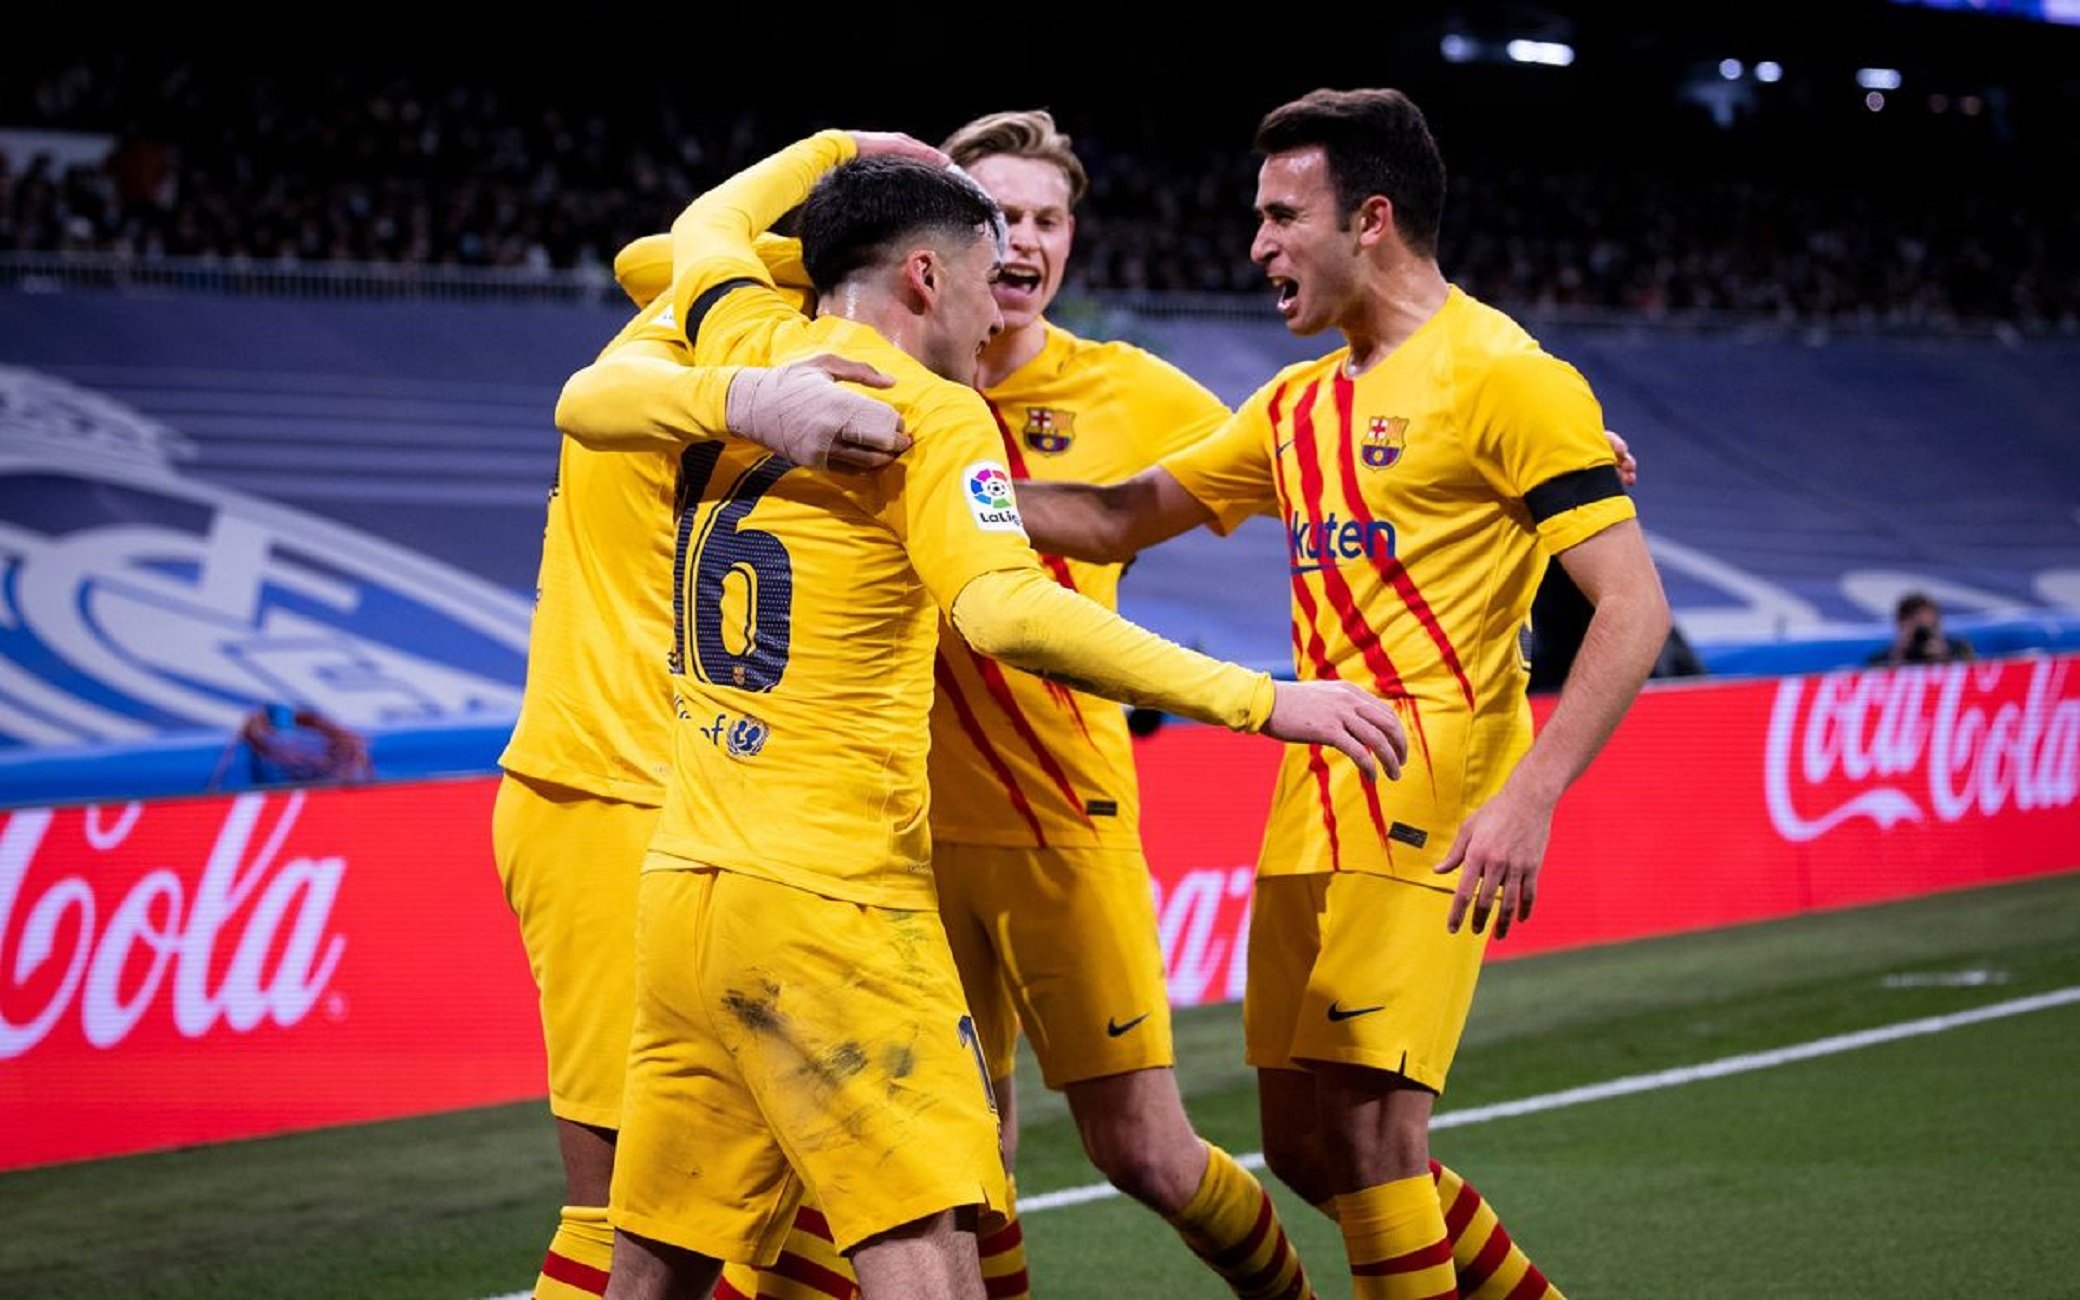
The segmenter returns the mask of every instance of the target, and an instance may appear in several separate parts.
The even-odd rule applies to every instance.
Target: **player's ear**
[[[932,250],[922,247],[909,251],[903,262],[904,289],[921,306],[928,304],[936,297],[944,268],[939,265]]]
[[[1361,246],[1368,246],[1378,243],[1383,236],[1393,231],[1393,208],[1391,200],[1382,195],[1370,195],[1360,204],[1353,224]]]

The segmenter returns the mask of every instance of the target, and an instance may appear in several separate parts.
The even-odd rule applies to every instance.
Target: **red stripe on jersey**
[[[1527,1268],[1526,1274],[1504,1299],[1507,1300],[1540,1300],[1549,1294],[1550,1283],[1535,1265]]]
[[[1373,558],[1380,576],[1397,593],[1437,647],[1444,662],[1456,679],[1470,711],[1475,707],[1475,694],[1454,646],[1399,558],[1391,555]],[[1341,424],[1339,468],[1347,506],[1360,526],[1373,522],[1357,480],[1354,447],[1354,382],[1338,368],[1334,391]]]
[[[1002,665],[993,660],[974,654],[971,648],[962,647],[970,656],[992,697],[1030,749],[1071,810],[1087,825],[1092,824],[1083,801],[1068,778],[1026,717],[1011,689]]]
[[[1293,573],[1290,580],[1297,612],[1292,622],[1292,632],[1296,673],[1305,667],[1315,679],[1335,679],[1337,674],[1327,658],[1325,644],[1319,630],[1318,613],[1313,594],[1301,574]],[[1325,832],[1329,846],[1332,871],[1340,870],[1340,840],[1327,763],[1318,745],[1308,747],[1308,768],[1315,779]],[[1292,497],[1281,458],[1274,453],[1273,468],[1277,494],[1290,510]],[[1269,419],[1275,431],[1281,418],[1285,389],[1282,384],[1273,394],[1269,404]],[[1306,640],[1303,648],[1302,621],[1306,623]]]
[[[936,685],[940,695],[950,701],[963,731],[978,750],[1015,809],[1031,829],[1039,847],[1046,847],[1047,842],[1041,825],[1016,778],[995,749],[959,687],[946,660],[946,651],[943,647],[935,657],[934,672]]]
[[[712,1300],[754,1300],[754,1297],[749,1296],[732,1285],[725,1276],[717,1281],[712,1292]]]
[[[1374,678],[1375,691],[1382,698],[1399,704],[1408,694],[1398,674],[1368,623],[1357,609],[1353,595],[1339,572],[1326,562],[1314,571],[1321,579],[1324,598],[1337,615],[1346,636],[1357,649]],[[1310,384],[1294,410],[1293,441],[1301,479],[1302,502],[1310,528],[1321,526],[1324,485],[1320,467],[1313,411],[1320,384]],[[1379,842],[1391,865],[1394,855],[1375,782],[1364,782],[1363,791]],[[1412,700],[1406,705],[1417,720],[1418,737],[1422,733]],[[1305,586],[1305,575],[1295,575],[1296,590]],[[1427,742],[1423,746],[1427,763]]]
[[[858,1295],[858,1289],[853,1280],[802,1256],[783,1250],[770,1272],[791,1281],[814,1289],[836,1300],[851,1300]]]
[[[558,1283],[596,1295],[604,1295],[609,1281],[609,1273],[552,1251],[546,1252],[540,1271],[543,1276]]]
[[[1014,481],[1025,480],[1031,477],[1022,453],[1007,421],[994,403],[990,403],[990,408],[997,425],[1006,454],[1011,476]],[[1040,559],[1061,586],[1073,591],[1077,588],[1066,560],[1061,557],[1040,553]]]

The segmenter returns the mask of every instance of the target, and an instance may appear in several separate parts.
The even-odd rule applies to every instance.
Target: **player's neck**
[[[1041,353],[1046,343],[1046,326],[1044,318],[1036,317],[1024,325],[997,335],[985,346],[979,360],[977,387],[986,390],[996,387]]]
[[[1346,372],[1353,377],[1388,357],[1443,308],[1451,288],[1434,259],[1409,257],[1381,270],[1368,282],[1352,319],[1344,324],[1343,331],[1350,353]]]

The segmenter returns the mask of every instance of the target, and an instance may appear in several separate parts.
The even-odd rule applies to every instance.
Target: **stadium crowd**
[[[341,261],[534,269],[601,268],[626,240],[660,228],[688,197],[814,123],[770,107],[688,111],[655,97],[551,96],[428,72],[229,77],[198,64],[101,53],[0,86],[0,128],[100,132],[113,144],[105,163],[60,164],[47,154],[0,149],[0,250],[296,263]],[[1586,307],[1650,313],[1725,312],[1799,322],[1921,326],[2000,322],[2028,330],[2080,328],[2080,212],[2017,167],[1992,180],[1930,184],[1922,173],[1883,180],[1845,158],[1799,167],[1765,148],[1730,157],[1651,150],[1558,154],[1465,139],[1455,148],[1445,261],[1455,280],[1481,298],[1515,308]],[[1160,103],[1121,114],[1056,110],[1089,162],[1092,192],[1080,215],[1081,256],[1069,293],[1141,291],[1257,292],[1263,280],[1246,258],[1254,167],[1199,119],[1200,148]]]

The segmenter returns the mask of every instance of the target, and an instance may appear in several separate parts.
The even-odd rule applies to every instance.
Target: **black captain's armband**
[[[1624,495],[1624,488],[1615,465],[1602,465],[1561,474],[1538,485],[1525,493],[1524,502],[1536,524],[1568,511],[1605,499]]]
[[[759,285],[760,281],[750,277],[734,277],[714,285],[697,296],[688,308],[687,319],[683,325],[683,333],[690,347],[694,345],[699,325],[718,302],[729,293],[741,287]]]

